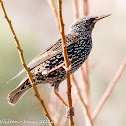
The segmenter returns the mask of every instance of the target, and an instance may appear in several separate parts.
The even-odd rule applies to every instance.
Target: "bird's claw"
[[[64,64],[63,67],[66,71],[70,71],[71,67],[71,65],[68,66],[70,67],[66,67]]]
[[[70,117],[74,116],[74,108],[72,107],[70,108],[68,108],[67,111],[67,118],[72,118]]]

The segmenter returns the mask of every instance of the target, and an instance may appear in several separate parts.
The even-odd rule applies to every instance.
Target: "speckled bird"
[[[44,84],[48,83],[54,86],[54,91],[57,95],[58,93],[58,89],[59,85],[62,81],[66,79],[66,73],[64,68],[63,67],[59,67],[58,69],[57,65],[58,66],[64,63],[64,60],[62,46],[62,42],[60,38],[59,40],[48,48],[43,52],[33,59],[28,65],[29,68],[33,78],[34,83],[38,85],[39,84]],[[70,62],[71,67],[70,72],[70,74],[74,73],[84,62],[86,60],[90,53],[92,48],[92,41],[91,34],[95,24],[98,20],[102,19],[109,16],[110,15],[104,15],[102,16],[87,16],[77,19],[71,26],[69,32],[65,37],[67,46],[67,50],[68,58]],[[26,91],[32,87],[29,80],[27,75],[26,75],[17,88],[12,91],[8,96],[8,100],[11,105],[15,105],[26,92]],[[24,68],[20,73],[15,76],[14,78],[18,77],[20,75],[25,72]],[[49,71],[56,67],[57,69],[54,70],[50,72],[47,71]]]

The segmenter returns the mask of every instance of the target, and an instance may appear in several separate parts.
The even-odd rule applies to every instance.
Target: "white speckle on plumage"
[[[110,16],[108,15],[107,15],[99,17],[97,16],[90,17],[86,16],[76,20],[71,26],[69,32],[69,34],[64,37],[66,37],[67,49],[68,54],[67,52],[68,57],[71,61],[70,62],[71,65],[70,74],[74,73],[84,62],[87,58],[92,48],[92,43],[91,34],[95,24],[97,21],[105,17]],[[53,84],[55,92],[58,90],[58,87],[61,82],[66,79],[66,74],[65,70],[61,67],[53,71],[48,74],[48,71],[55,67],[64,63],[64,58],[62,52],[62,41],[60,38],[58,41],[48,48],[34,59],[31,62],[28,66],[32,75],[35,84],[44,84],[46,83]],[[9,94],[8,99],[11,104],[15,105],[18,100],[19,102],[19,100],[28,89],[31,88],[30,82],[27,75],[26,75],[25,79],[23,79],[19,86],[13,91]],[[16,77],[26,71],[24,70],[20,72]]]
[[[43,70],[42,75],[47,75],[48,73],[48,71],[47,70]]]

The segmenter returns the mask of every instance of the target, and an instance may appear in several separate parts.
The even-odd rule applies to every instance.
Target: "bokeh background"
[[[95,27],[92,34],[93,42],[93,48],[91,53],[89,57],[89,64],[96,63],[96,66],[90,74],[91,100],[91,107],[93,111],[94,109],[105,90],[115,74],[119,66],[123,60],[126,56],[126,0],[89,0],[89,11],[90,15],[95,15],[112,14],[111,16],[105,19],[98,22]],[[26,63],[28,63],[37,55],[57,40],[59,36],[52,12],[48,4],[47,0],[10,0],[3,0],[8,15],[11,20],[24,53]],[[46,119],[45,115],[44,115],[39,102],[34,96],[33,89],[29,90],[21,100],[13,107],[8,104],[7,97],[8,93],[14,89],[20,82],[24,76],[22,76],[8,83],[6,82],[8,81],[19,72],[22,68],[18,53],[16,49],[14,41],[8,25],[3,15],[1,8],[0,9],[0,120],[6,119],[13,120],[35,120]],[[118,82],[109,98],[102,109],[95,122],[95,126],[126,126],[126,69]],[[68,33],[70,24],[73,22],[72,0],[63,0],[63,17],[65,25],[65,33]],[[75,115],[74,119],[75,123],[75,126],[81,126],[84,124],[84,120],[82,110],[77,100],[75,108]],[[49,101],[50,95],[54,95],[49,85],[41,85],[41,86],[46,94]],[[64,94],[63,97],[67,102],[66,95],[66,81],[60,85],[60,90],[61,94]],[[36,125],[34,124],[18,124],[11,124],[15,126],[26,125]],[[75,75],[78,81],[79,75],[76,71]],[[0,124],[0,125],[4,126],[6,124]],[[50,124],[42,124],[47,126]],[[66,107],[63,107],[64,112]],[[79,80],[79,85],[81,82]],[[79,2],[82,0],[78,0]],[[65,114],[65,112],[62,113]]]

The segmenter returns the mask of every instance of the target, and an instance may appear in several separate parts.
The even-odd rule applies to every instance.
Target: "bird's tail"
[[[8,96],[8,103],[12,105],[13,106],[17,103],[26,92],[30,87],[31,89],[31,85],[28,78],[24,78],[26,79],[22,80],[18,87],[11,92],[10,93]]]

